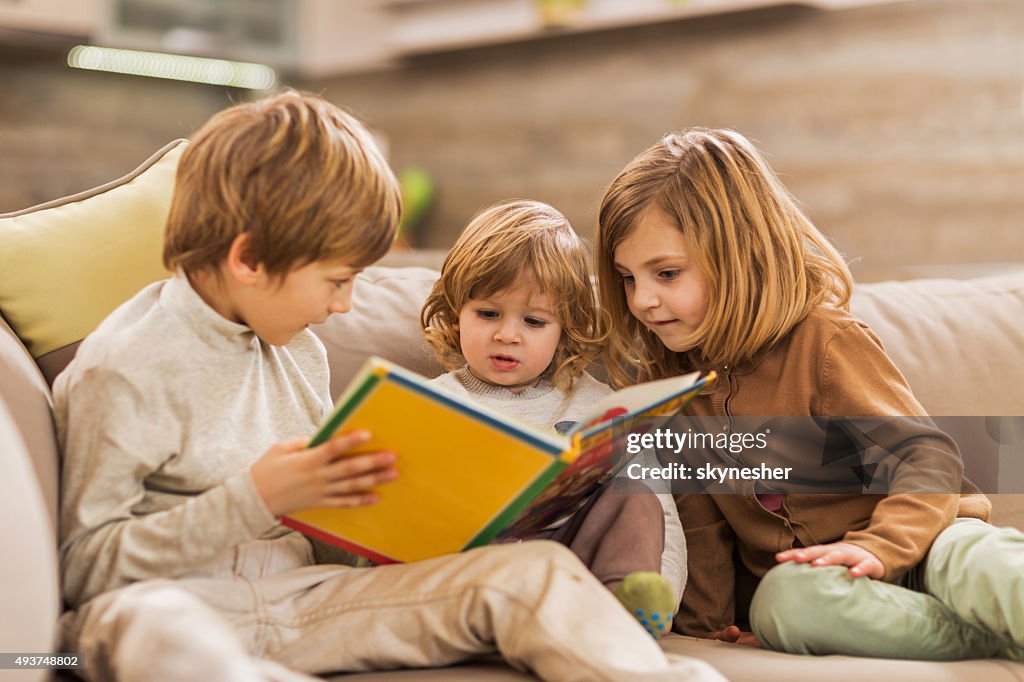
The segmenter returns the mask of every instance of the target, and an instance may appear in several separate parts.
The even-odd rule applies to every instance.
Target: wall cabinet
[[[91,35],[98,25],[101,0],[0,0],[0,28],[13,30],[73,37],[85,37]]]
[[[600,31],[721,14],[737,13],[778,7],[797,6],[821,10],[837,10],[876,4],[887,4],[908,0],[600,0],[540,2],[536,0],[380,0],[380,10],[390,15],[388,41],[397,55],[405,56],[528,40],[557,35]]]
[[[0,28],[75,36],[102,45],[152,51],[188,54],[264,63],[295,74],[313,78],[389,67],[418,55],[695,18],[717,14],[746,12],[777,7],[798,6],[824,11],[911,0],[567,0],[351,0],[0,0]]]

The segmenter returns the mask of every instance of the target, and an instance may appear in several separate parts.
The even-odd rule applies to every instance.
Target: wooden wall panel
[[[757,141],[821,229],[853,260],[858,278],[873,279],[945,272],[944,264],[1024,260],[1024,3],[1014,0],[924,0],[841,12],[783,10],[523,44],[416,60],[398,72],[318,83],[329,97],[354,107],[388,135],[395,165],[418,164],[434,173],[440,188],[438,207],[418,240],[421,245],[446,248],[478,207],[503,197],[524,196],[550,201],[564,211],[582,234],[592,234],[600,192],[625,162],[665,132],[688,125],[736,128]]]
[[[439,190],[437,206],[416,241],[422,247],[447,248],[475,210],[492,201],[517,195],[546,200],[563,210],[582,234],[591,235],[601,190],[630,158],[666,131],[689,125],[736,128],[757,141],[814,220],[854,262],[855,275],[864,280],[953,272],[982,271],[999,266],[964,266],[1024,260],[1024,3],[1017,0],[919,0],[838,12],[786,9],[531,42],[409,60],[402,69],[295,85],[320,92],[359,113],[386,137],[394,166],[421,165],[435,177]],[[206,86],[73,71],[63,66],[63,56],[13,52],[0,50],[0,211],[13,210],[86,188],[125,173],[169,139],[187,134],[237,94]]]

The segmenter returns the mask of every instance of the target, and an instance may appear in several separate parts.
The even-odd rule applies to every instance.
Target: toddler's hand
[[[866,576],[870,578],[881,579],[885,574],[885,569],[880,559],[869,551],[854,544],[839,542],[792,549],[777,553],[775,557],[778,562],[794,561],[798,563],[810,563],[813,567],[836,565],[849,567],[850,574],[854,577]]]
[[[752,632],[743,631],[738,627],[733,625],[721,630],[710,633],[707,637],[709,639],[761,648],[761,644],[757,638]]]
[[[393,466],[396,459],[395,453],[377,452],[346,455],[350,450],[367,442],[371,435],[363,430],[337,436],[313,448],[305,449],[308,439],[302,438],[278,443],[262,456],[250,469],[257,490],[272,513],[276,516],[311,507],[354,507],[368,505],[378,501],[378,496],[370,490],[376,485],[393,480],[398,476]]]

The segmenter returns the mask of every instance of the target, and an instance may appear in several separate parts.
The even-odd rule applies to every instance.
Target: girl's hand
[[[864,576],[881,580],[885,574],[885,569],[880,559],[869,551],[857,545],[842,542],[832,543],[792,549],[777,553],[775,557],[778,562],[794,561],[798,563],[810,563],[813,567],[837,565],[849,567],[849,571],[852,577],[860,577]]]
[[[757,638],[752,632],[743,631],[738,627],[733,625],[721,630],[710,633],[707,637],[709,639],[761,648],[761,644]]]
[[[393,465],[396,460],[395,453],[381,452],[346,454],[352,449],[366,443],[371,435],[363,430],[337,436],[311,449],[305,449],[308,439],[302,438],[276,444],[251,467],[251,474],[257,490],[272,513],[276,516],[311,507],[331,507],[346,508],[369,505],[378,501],[378,496],[371,490],[374,486],[396,479],[397,472]]]

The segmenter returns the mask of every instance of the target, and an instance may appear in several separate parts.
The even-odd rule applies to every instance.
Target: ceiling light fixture
[[[80,45],[71,49],[68,55],[68,65],[75,68],[185,81],[257,90],[266,90],[276,86],[277,76],[273,68],[266,65],[190,56]]]

